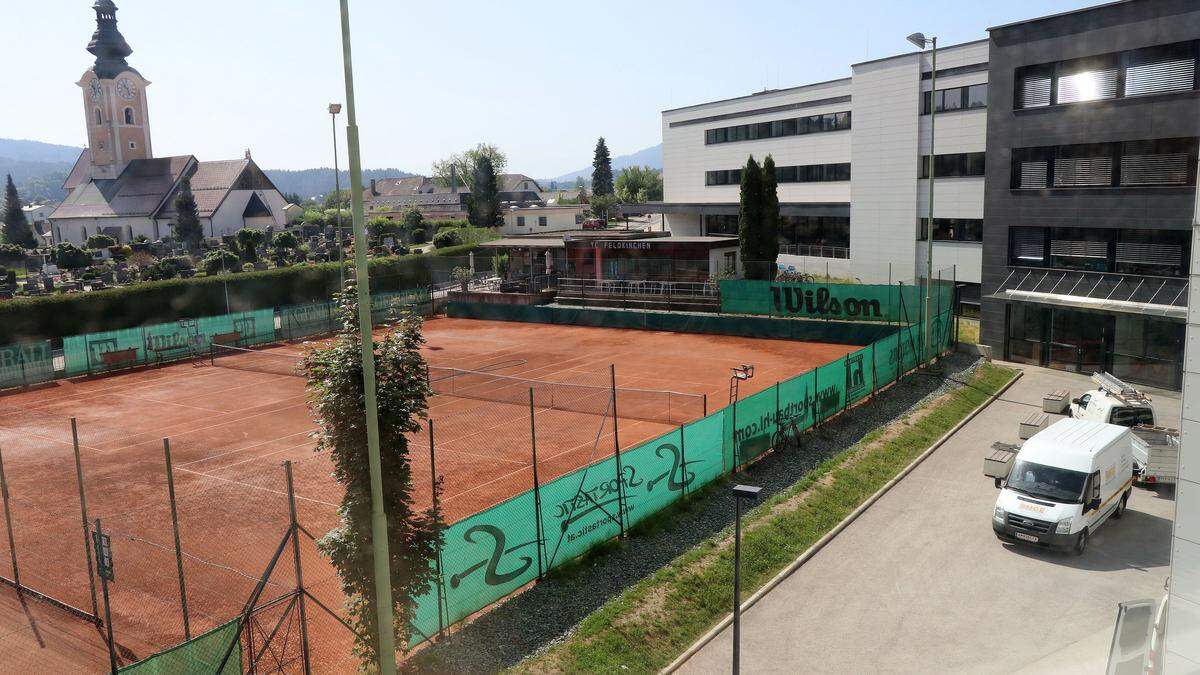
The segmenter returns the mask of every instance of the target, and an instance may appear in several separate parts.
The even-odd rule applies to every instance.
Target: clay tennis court
[[[305,403],[305,380],[285,372],[306,345],[288,344],[261,350],[264,365],[196,362],[70,381],[0,396],[0,443],[10,495],[17,566],[23,583],[89,614],[92,610],[70,421],[76,418],[89,519],[100,518],[112,538],[115,579],[110,586],[114,634],[123,664],[181,642],[184,633],[162,438],[170,438],[191,635],[203,632],[238,614],[290,523],[283,461],[292,461],[299,522],[317,538],[336,525],[341,492],[326,456],[313,453],[315,424]],[[437,318],[425,323],[425,350],[436,392],[458,387],[463,396],[437,395],[430,399],[437,473],[443,479],[442,510],[450,523],[533,487],[529,405],[520,397],[530,383],[575,396],[583,403],[552,407],[536,397],[532,423],[536,431],[539,479],[544,482],[614,452],[612,421],[590,411],[598,390],[602,414],[612,365],[616,368],[619,445],[625,450],[698,416],[705,396],[710,411],[727,404],[730,368],[754,363],[756,378],[742,384],[742,397],[848,353],[851,346],[706,335]],[[106,649],[97,629],[57,608],[38,612],[37,626],[68,622],[72,640],[40,639],[36,631],[14,630],[0,637],[0,663],[51,663],[49,653],[79,652],[79,634],[96,636],[88,652],[102,655],[92,670],[107,671]],[[354,671],[347,632],[332,620],[309,612],[309,633],[318,672]],[[336,575],[309,541],[302,542],[304,586],[334,610],[342,609]],[[419,507],[430,504],[430,451],[427,427],[410,439],[414,491]],[[293,584],[290,555],[287,569],[276,569],[265,598]],[[8,539],[0,535],[0,575],[14,578]],[[30,617],[9,617],[11,603],[0,607],[6,624],[28,624]],[[667,391],[683,396],[636,395],[636,391]],[[489,374],[445,376],[450,368]]]

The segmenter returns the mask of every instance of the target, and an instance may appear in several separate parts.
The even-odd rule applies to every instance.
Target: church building
[[[176,215],[174,204],[184,178],[189,178],[206,238],[230,235],[245,227],[260,229],[286,226],[285,199],[247,152],[242,160],[202,161],[191,155],[157,157],[153,156],[146,89],[151,83],[125,61],[133,51],[117,28],[116,6],[112,0],[97,0],[94,5],[97,28],[86,50],[97,58],[78,83],[82,91],[88,142],[62,187],[69,193],[63,202],[50,216],[54,241],[81,244],[92,234],[107,234],[124,244],[141,235],[153,242],[172,235]]]

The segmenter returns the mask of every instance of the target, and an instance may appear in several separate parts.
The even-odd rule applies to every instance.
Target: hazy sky
[[[495,143],[508,153],[510,170],[547,178],[589,165],[595,138],[604,135],[614,156],[660,143],[662,109],[846,76],[852,63],[912,50],[903,36],[918,29],[948,45],[985,37],[986,27],[1095,4],[1086,0],[849,0],[816,2],[793,0],[628,0],[556,2],[351,0],[356,82],[364,165],[428,172],[433,160],[481,141]],[[134,50],[129,62],[153,83],[148,92],[155,155],[194,154],[203,159],[239,158],[246,147],[265,168],[303,168],[331,165],[331,134],[327,103],[344,99],[337,0],[118,0],[120,29]],[[78,79],[93,60],[84,50],[94,28],[93,0],[5,0],[0,15],[0,41],[8,74],[6,104],[0,107],[0,136],[82,146],[85,135]]]

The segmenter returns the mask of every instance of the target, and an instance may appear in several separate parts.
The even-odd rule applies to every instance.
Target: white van
[[[1022,542],[1069,550],[1082,555],[1091,533],[1110,516],[1121,518],[1130,495],[1133,476],[1132,455],[1132,431],[1126,427],[1079,419],[1063,419],[1027,440],[1015,457],[995,506],[992,523],[996,537],[1008,543]]]
[[[1088,391],[1071,401],[1069,415],[1074,418],[1091,420],[1128,427],[1142,425],[1155,426],[1155,419],[1150,396],[1108,373],[1094,373],[1091,379],[1098,384],[1098,388]]]

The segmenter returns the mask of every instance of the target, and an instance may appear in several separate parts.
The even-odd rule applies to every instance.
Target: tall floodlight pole
[[[383,675],[396,675],[396,653],[390,569],[387,516],[384,510],[381,471],[379,427],[376,394],[376,381],[373,351],[371,305],[363,202],[359,134],[356,119],[348,5],[348,0],[340,0],[340,6],[347,116],[347,142],[350,166],[350,182],[361,348],[370,477],[373,554],[377,619],[379,672]]]
[[[931,47],[930,134],[928,173],[928,204],[927,221],[925,230],[927,243],[926,277],[924,301],[922,344],[924,358],[928,359],[932,357],[931,344],[932,318],[930,314],[932,307],[933,259],[933,241],[935,158],[934,149],[936,110],[936,71],[937,37],[926,38],[923,33],[915,33],[907,37],[908,41],[923,50],[926,46]]]
[[[333,136],[333,150],[335,181],[336,229],[335,233],[338,249],[339,275],[339,292],[345,288],[345,272],[344,247],[341,216],[340,199],[340,173],[338,163],[338,153],[336,117],[341,111],[342,105],[338,103],[332,103],[327,107],[331,117]]]

